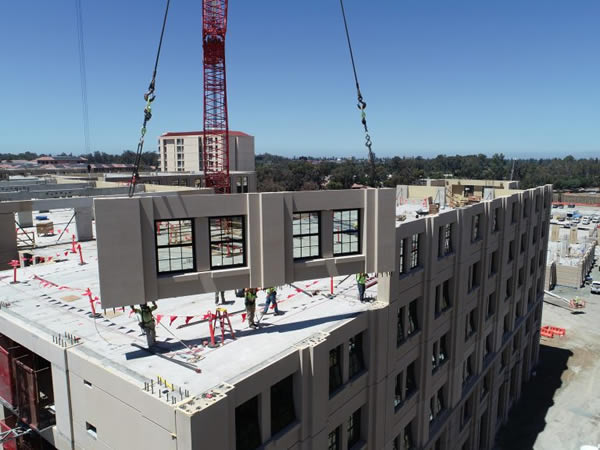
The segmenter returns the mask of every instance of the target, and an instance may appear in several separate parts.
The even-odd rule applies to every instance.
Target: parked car
[[[558,207],[559,209],[563,209],[564,207],[564,205],[563,204],[559,204]]]
[[[574,204],[568,204],[568,206],[567,204],[568,208],[575,208],[576,205]]]
[[[600,294],[600,281],[593,281],[591,285],[591,293],[596,294]]]
[[[581,223],[583,225],[588,225],[590,224],[590,220],[588,218],[584,218]]]

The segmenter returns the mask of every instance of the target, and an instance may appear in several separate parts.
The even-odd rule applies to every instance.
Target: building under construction
[[[497,432],[530,379],[537,363],[552,193],[550,186],[521,190],[497,186],[484,192],[440,193],[440,186],[409,186],[396,189],[232,194],[227,196],[202,193],[139,194],[132,198],[97,198],[94,202],[93,239],[56,242],[31,249],[25,259],[0,271],[0,397],[4,407],[3,432],[4,448],[115,449],[324,449],[491,449]],[[237,288],[276,286],[280,315],[259,313],[259,328],[248,329],[243,299],[236,296]],[[129,306],[156,300],[157,344],[149,350]],[[13,215],[34,206],[26,200],[3,203],[3,215]],[[368,271],[366,302],[359,301],[354,274]],[[47,219],[64,222],[68,213],[50,210]],[[226,305],[215,306],[215,291],[225,291]],[[265,293],[259,292],[257,310],[261,311]]]

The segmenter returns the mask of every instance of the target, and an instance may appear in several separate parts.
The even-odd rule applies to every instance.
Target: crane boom
[[[203,166],[206,186],[214,188],[215,193],[230,193],[229,163],[229,132],[226,83],[225,48],[225,38],[227,26],[227,16],[228,0],[203,0],[203,61],[204,83],[204,117],[203,140]]]

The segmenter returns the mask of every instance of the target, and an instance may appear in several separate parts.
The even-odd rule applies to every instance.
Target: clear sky
[[[600,2],[596,0],[344,0],[375,150],[377,156],[485,153],[503,152],[509,156],[598,156],[600,144]],[[268,152],[291,156],[366,156],[338,0],[230,0],[227,57],[230,128],[256,135],[256,153]],[[3,1],[0,5],[0,152],[84,152],[74,0]],[[92,149],[113,153],[136,148],[144,103],[142,97],[150,78],[165,2],[161,0],[82,0]],[[164,131],[202,130],[201,0],[172,0],[157,84],[157,98],[145,148],[156,150],[156,137]]]

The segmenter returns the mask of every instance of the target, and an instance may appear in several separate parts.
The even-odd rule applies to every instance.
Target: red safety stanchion
[[[18,260],[11,260],[9,263],[9,265],[13,267],[13,282],[11,283],[17,283],[17,268],[20,267],[20,264]]]
[[[80,265],[82,265],[86,264],[83,259],[82,252],[81,244],[79,244],[78,243],[77,248],[79,254],[80,260]]]
[[[77,253],[76,246],[76,237],[73,233],[72,238],[72,246],[71,253]]]
[[[333,296],[334,290],[334,284],[333,277],[330,277],[330,292]]]

